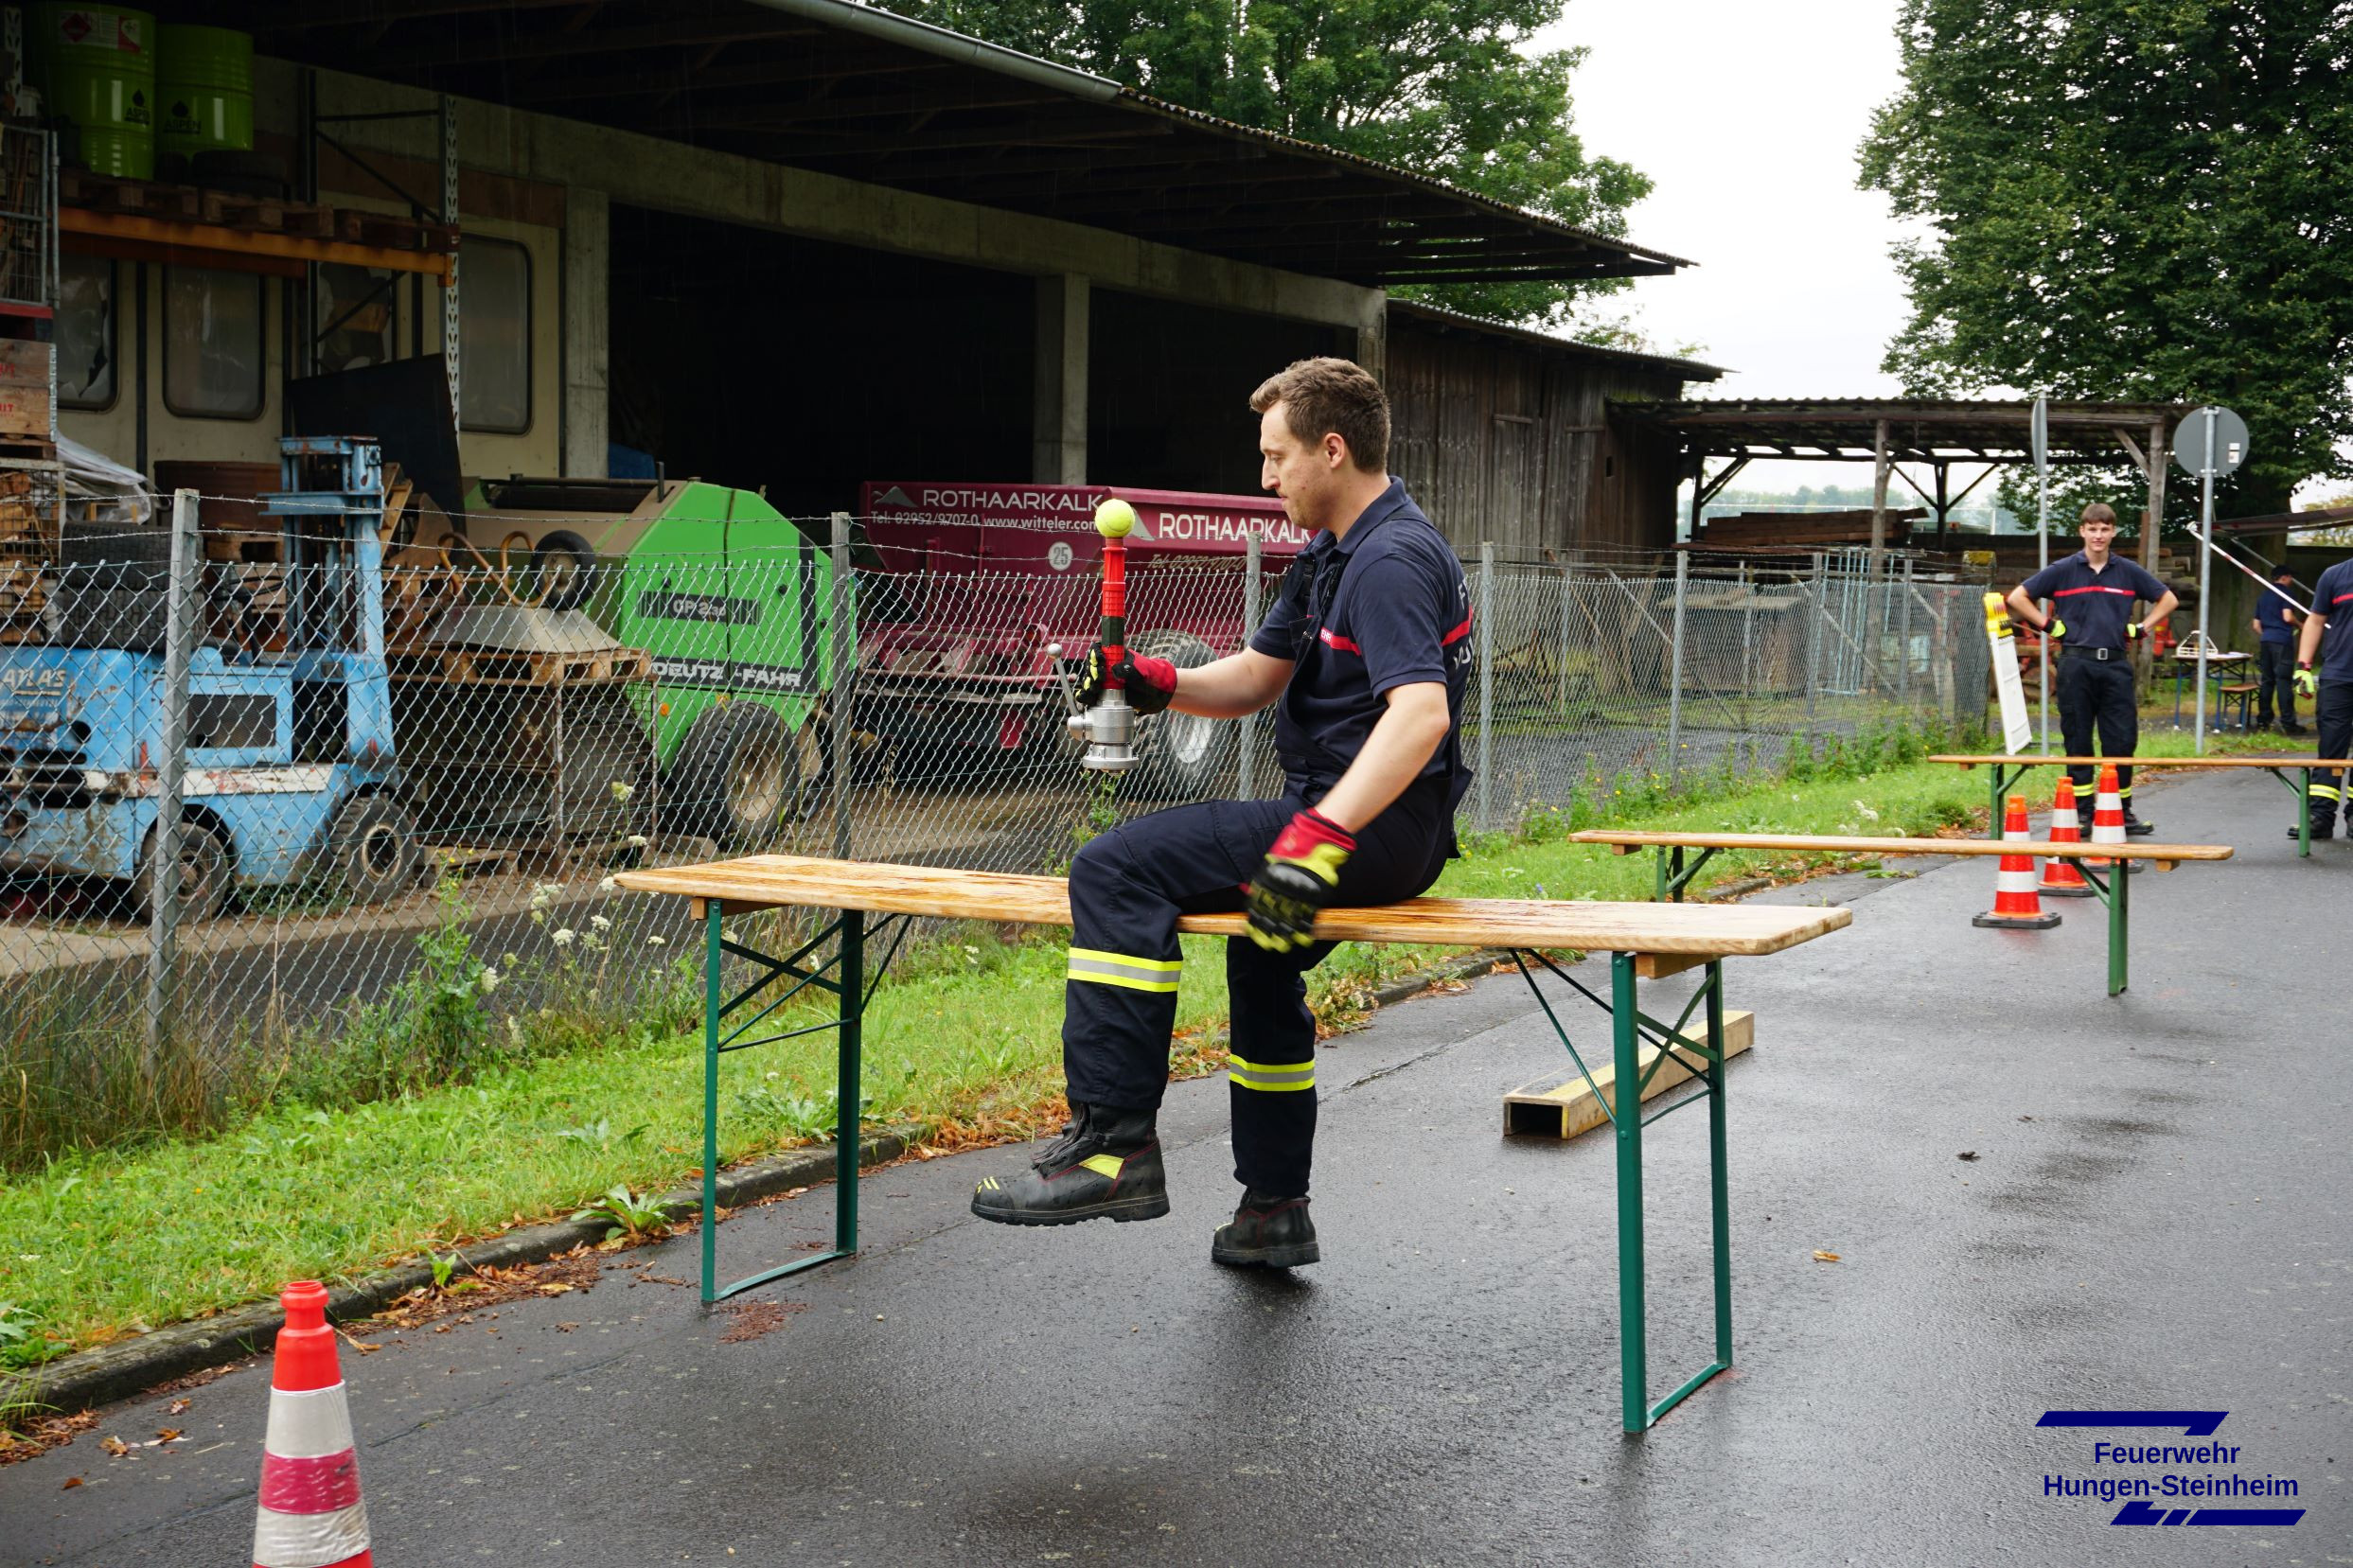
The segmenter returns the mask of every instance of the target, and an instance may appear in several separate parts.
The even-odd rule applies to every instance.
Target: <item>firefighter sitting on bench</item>
[[[2132,758],[2138,741],[2138,701],[2130,651],[2134,643],[2165,623],[2178,604],[2176,595],[2144,568],[2110,554],[2116,532],[2114,512],[2106,504],[2094,502],[2079,515],[2083,551],[2049,564],[2008,594],[2012,618],[2046,633],[2062,650],[2054,684],[2066,755],[2091,757],[2096,727],[2101,757],[2125,759],[2116,769],[2127,833],[2144,837],[2154,830],[2133,811]],[[2078,763],[2067,769],[2079,797],[2093,792],[2093,768]],[[2135,620],[2132,612],[2139,600],[2153,605],[2145,619]],[[2031,601],[2051,599],[2053,612],[2045,619]]]
[[[1228,1265],[1292,1267],[1320,1257],[1307,1200],[1316,1113],[1315,1025],[1302,977],[1332,949],[1312,935],[1318,908],[1391,904],[1424,892],[1454,851],[1453,814],[1470,780],[1456,742],[1471,648],[1468,585],[1448,543],[1385,467],[1390,419],[1384,392],[1358,365],[1327,358],[1298,361],[1256,390],[1264,482],[1312,540],[1288,569],[1274,605],[1244,651],[1194,669],[1131,653],[1117,671],[1135,708],[1236,719],[1276,704],[1275,742],[1285,780],[1281,801],[1213,801],[1145,814],[1090,840],[1074,858],[1069,880],[1072,919],[1063,1044],[1071,1120],[1017,1178],[982,1180],[971,1203],[976,1216],[1016,1225],[1153,1219],[1170,1211],[1156,1118],[1165,1085],[1181,960],[1178,915],[1247,909],[1250,934],[1228,940],[1232,1140],[1242,1202],[1212,1240],[1212,1259]],[[1079,700],[1097,702],[1106,681],[1098,647]]]

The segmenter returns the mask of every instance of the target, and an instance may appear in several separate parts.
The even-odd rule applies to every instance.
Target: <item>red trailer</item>
[[[1073,676],[1098,628],[1101,542],[1091,521],[1096,503],[1114,494],[1132,503],[1140,520],[1127,541],[1127,618],[1136,649],[1191,667],[1237,651],[1244,642],[1245,562],[1249,537],[1260,539],[1263,573],[1280,573],[1310,536],[1288,520],[1279,498],[1160,491],[1102,485],[1067,486],[877,481],[861,487],[860,629],[856,707],[858,727],[893,742],[902,768],[967,770],[985,763],[1021,761],[1075,766],[1080,749],[1065,740],[1063,704],[1047,647],[1058,642]],[[1132,788],[1175,799],[1220,789],[1234,759],[1238,726],[1171,713],[1143,723]]]

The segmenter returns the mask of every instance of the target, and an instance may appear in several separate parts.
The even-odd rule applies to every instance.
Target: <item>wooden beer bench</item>
[[[1315,931],[1326,940],[1507,949],[1616,1129],[1622,1415],[1627,1432],[1640,1432],[1732,1362],[1723,959],[1777,952],[1849,925],[1847,908],[1422,898],[1389,907],[1324,910]],[[855,1256],[858,1245],[860,1061],[864,1007],[916,916],[1067,926],[1071,921],[1064,879],[769,854],[617,874],[624,889],[686,897],[705,935],[702,1297],[706,1305],[798,1272]],[[721,1054],[825,1030],[838,1030],[837,1205],[833,1249],[721,1285],[716,1274],[718,1066]],[[1648,1399],[1641,1129],[1660,1117],[1704,1098],[1709,1101],[1715,1352],[1712,1362],[1654,1406]],[[1634,1083],[1637,1092],[1618,1097],[1600,1087],[1540,986],[1535,968],[1548,971],[1601,1007],[1612,1020],[1614,1088]],[[730,939],[726,919],[789,907],[834,911],[824,929],[781,957]],[[1707,978],[1672,1026],[1639,1009],[1636,984],[1705,965]],[[747,1038],[788,998],[812,985],[838,997],[833,1019]],[[1671,1059],[1702,1086],[1658,1110],[1645,1110],[1640,1089]],[[1549,955],[1560,950],[1612,955],[1608,998],[1579,982]],[[1235,937],[1247,928],[1242,913],[1183,916],[1180,931]],[[731,956],[751,967],[741,989],[729,994],[722,973]],[[866,954],[888,935],[889,946],[869,972]],[[1704,1006],[1705,1028],[1685,1032]]]
[[[2075,757],[2070,756],[1937,754],[1926,759],[1932,763],[1957,766],[1966,771],[1980,766],[1990,767],[1990,831],[1999,835],[2004,793],[2032,766],[2109,764],[2138,768],[2226,769],[2258,768],[2268,772],[2298,796],[2299,856],[2310,857],[2309,796],[2315,770],[2337,769],[2342,786],[2345,764],[2317,757],[2244,756],[2124,758]],[[2288,779],[2289,769],[2301,770],[2301,783]]]
[[[1658,850],[1656,899],[1679,902],[1690,880],[1721,850],[1756,850],[1778,853],[1822,853],[1884,856],[1909,855],[1992,856],[2021,854],[2075,860],[2108,910],[2109,995],[2120,994],[2127,986],[2129,877],[2106,862],[2148,861],[2164,872],[2185,861],[2220,861],[2233,856],[2230,846],[2141,843],[2115,844],[2061,843],[2048,840],[2000,840],[1653,831],[1594,829],[1570,834],[1571,841],[1610,845],[1621,856],[1646,848]],[[1686,851],[1697,849],[1700,854],[1687,862]]]

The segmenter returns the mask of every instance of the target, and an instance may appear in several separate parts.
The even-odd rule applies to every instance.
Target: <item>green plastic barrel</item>
[[[27,50],[35,79],[52,111],[78,128],[81,161],[96,173],[148,180],[153,176],[156,81],[153,18],[143,11],[42,2],[27,9]]]
[[[157,144],[161,151],[183,154],[220,150],[251,150],[254,145],[254,107],[252,86],[253,40],[249,34],[214,26],[168,24],[161,26],[157,52]]]

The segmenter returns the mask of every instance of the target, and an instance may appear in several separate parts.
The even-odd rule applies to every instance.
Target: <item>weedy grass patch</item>
[[[643,1196],[689,1179],[700,1165],[701,1038],[666,993],[652,1011],[551,1051],[477,1059],[471,1081],[436,1086],[395,1076],[361,1103],[283,1101],[224,1133],[63,1154],[0,1183],[0,1365],[22,1365],[266,1296],[290,1277],[340,1277],[588,1207],[624,1231],[646,1222]],[[869,1005],[863,1119],[917,1124],[946,1147],[1037,1136],[1062,1116],[1059,1036],[1064,966],[1061,934],[959,926],[906,956]],[[1788,758],[1786,774],[1674,798],[1654,780],[1595,781],[1563,808],[1531,811],[1516,834],[1476,838],[1434,890],[1460,896],[1631,900],[1651,895],[1651,859],[1566,841],[1574,828],[1613,821],[1736,831],[1928,835],[1972,821],[1984,809],[1984,774],[1925,763],[1922,738],[1900,734]],[[822,1032],[721,1059],[721,1157],[731,1162],[830,1137],[837,1119],[834,1038]],[[1179,1074],[1214,1069],[1227,1004],[1219,943],[1189,937],[1177,1020]],[[1314,997],[1328,1022],[1360,1014],[1373,986],[1432,966],[1439,950],[1347,946],[1314,973]],[[1811,859],[1743,853],[1710,863],[1711,881],[1818,870]],[[784,1027],[820,1019],[825,1001],[805,994],[775,1018]],[[2152,731],[2143,754],[2188,750],[2188,737]],[[434,1013],[439,1038],[475,1044],[468,1024]],[[465,956],[448,954],[442,970],[474,974]]]

